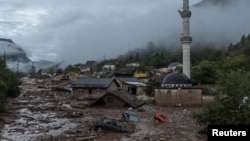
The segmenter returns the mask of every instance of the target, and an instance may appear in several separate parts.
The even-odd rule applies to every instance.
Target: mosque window
[[[193,97],[193,93],[192,90],[189,90],[188,93],[188,97],[191,98]]]
[[[168,90],[167,93],[167,97],[170,98],[172,97],[172,94],[170,90]]]

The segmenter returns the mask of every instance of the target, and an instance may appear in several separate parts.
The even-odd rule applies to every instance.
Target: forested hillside
[[[243,35],[238,43],[234,44],[230,44],[228,48],[228,53],[227,57],[222,60],[226,63],[223,65],[225,69],[232,69],[246,71],[250,71],[250,38],[250,34],[247,36]]]
[[[250,35],[244,35],[240,38],[239,36],[239,42],[225,46],[219,47],[213,44],[197,44],[191,45],[191,57],[192,71],[191,69],[193,83],[197,84],[199,82],[209,84],[215,84],[218,77],[216,72],[220,71],[239,70],[247,72],[250,68]],[[160,44],[158,45],[150,41],[145,47],[129,51],[125,54],[121,55],[114,59],[107,60],[100,62],[100,64],[111,63],[115,64],[118,70],[123,67],[124,67],[126,63],[133,62],[139,62],[141,65],[140,69],[142,70],[146,66],[152,66],[155,68],[167,67],[170,63],[175,62],[182,62],[182,47],[169,47]]]
[[[250,117],[249,107],[250,103],[250,86],[249,88],[250,82],[250,35],[247,36],[243,35],[240,40],[240,41],[235,44],[230,44],[226,53],[222,60],[218,62],[209,61],[205,60],[198,65],[194,66],[196,74],[199,74],[202,78],[207,77],[201,81],[206,81],[212,78],[214,82],[216,81],[216,94],[213,102],[208,103],[204,106],[200,112],[193,114],[199,124],[206,128],[208,124],[234,125],[249,125],[250,121],[249,117]],[[200,77],[196,77],[197,80]],[[209,75],[208,77],[205,75]]]

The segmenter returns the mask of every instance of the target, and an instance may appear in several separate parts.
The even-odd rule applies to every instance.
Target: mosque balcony
[[[182,18],[190,18],[192,14],[191,11],[187,10],[189,11],[186,10],[182,11],[179,10],[179,12]]]
[[[180,38],[181,43],[191,43],[192,41],[192,37],[188,36],[184,36]]]
[[[161,84],[161,87],[164,88],[188,88],[192,87],[192,84]]]

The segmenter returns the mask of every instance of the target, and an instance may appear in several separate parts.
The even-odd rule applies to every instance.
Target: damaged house
[[[136,108],[144,104],[144,102],[138,99],[137,99],[135,95],[130,94],[123,90],[119,90],[117,91],[109,92],[104,95],[97,100],[91,104],[89,105],[92,106],[102,106],[123,107],[129,107]]]
[[[105,94],[109,92],[117,91],[119,87],[119,85],[115,79],[113,78],[79,78],[76,82],[72,83],[72,85],[73,97],[77,99],[97,99],[101,97]]]
[[[131,94],[136,95],[140,95],[145,93],[144,90],[146,88],[146,84],[140,82],[137,78],[131,77],[116,77],[116,79],[120,86],[120,89],[122,89]]]

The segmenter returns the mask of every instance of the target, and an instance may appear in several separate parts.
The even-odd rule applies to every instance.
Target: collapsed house
[[[124,85],[123,82],[118,82],[116,79],[112,78],[79,78],[76,82],[72,83],[72,87],[73,95],[74,98],[80,100],[92,100],[92,102],[90,102],[89,106],[98,105],[106,106],[131,107],[135,108],[144,104],[144,102],[140,100],[137,99],[135,94],[132,94],[127,91],[122,89],[120,83]],[[132,85],[131,87],[136,87],[136,85]],[[131,88],[129,87],[128,91]],[[128,88],[127,86],[126,89]]]
[[[121,107],[129,107],[136,108],[143,105],[145,103],[142,101],[137,99],[135,95],[127,93],[127,92],[123,90],[119,90],[117,91],[109,92],[105,94],[97,100],[90,104],[90,106],[104,106]]]

